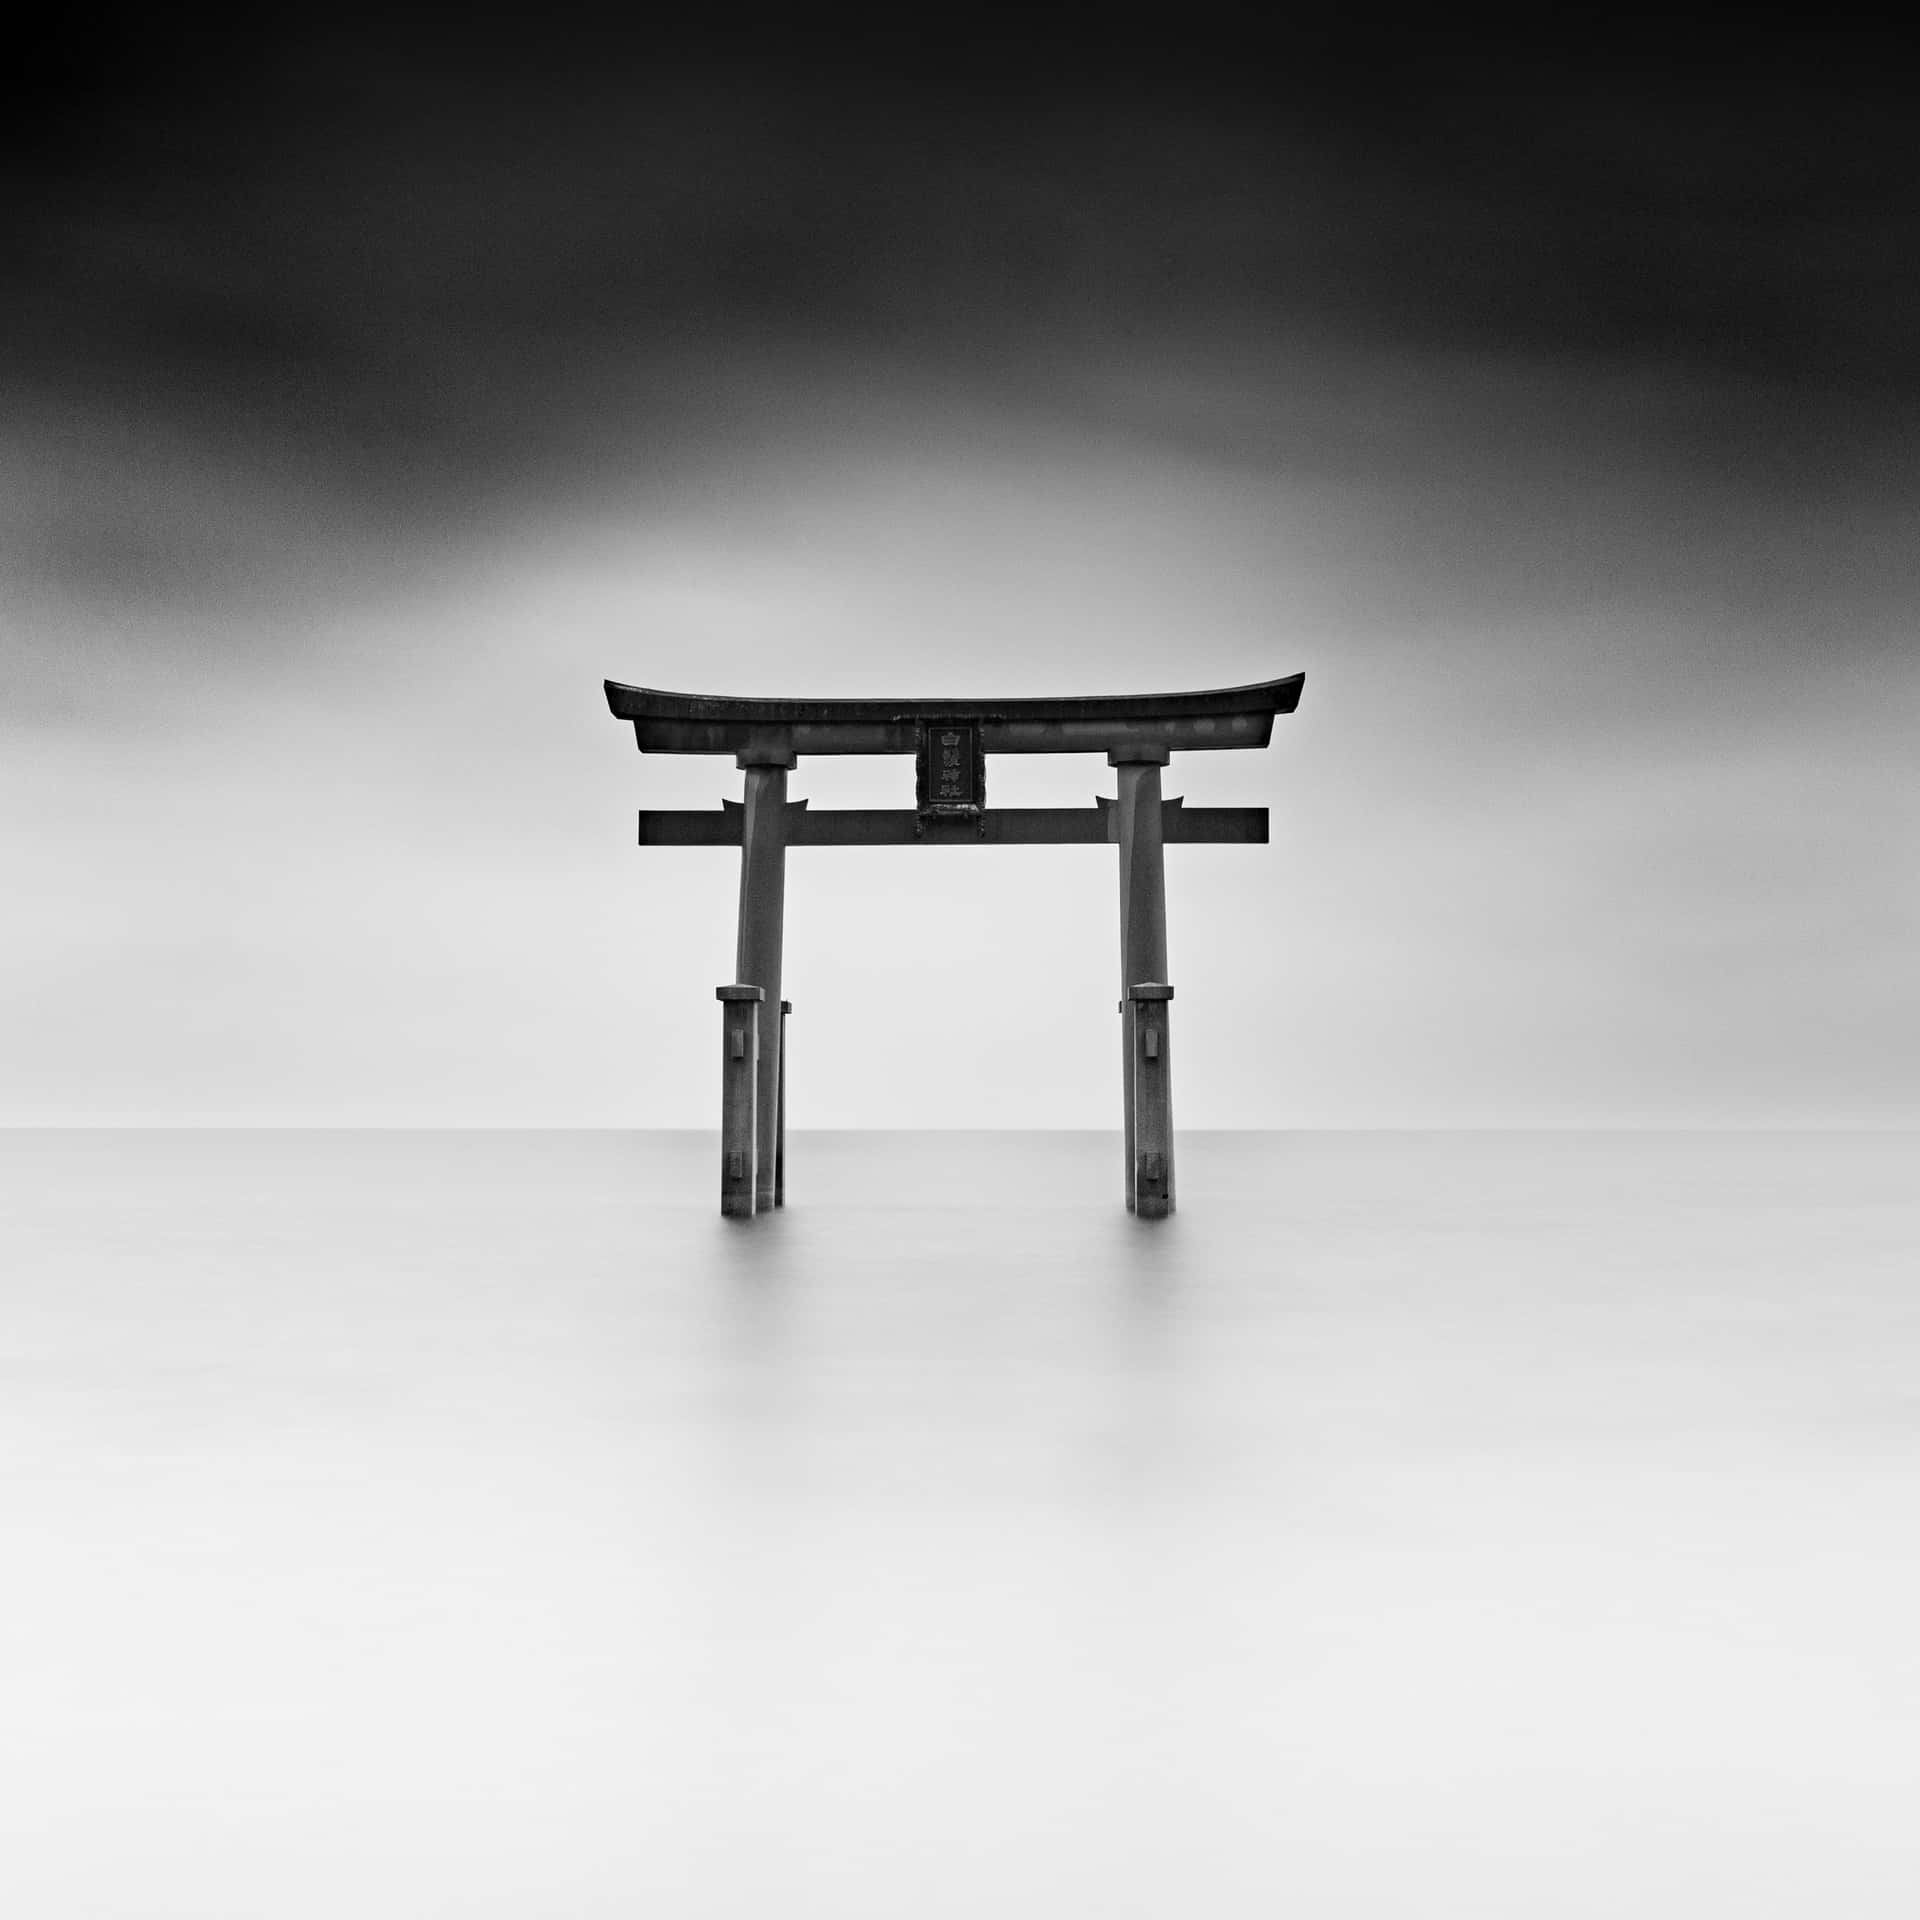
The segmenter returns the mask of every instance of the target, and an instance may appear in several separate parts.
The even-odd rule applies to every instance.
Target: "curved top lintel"
[[[622,721],[673,720],[766,726],[879,724],[944,720],[1121,722],[1149,726],[1158,719],[1181,719],[1235,713],[1288,714],[1296,709],[1304,682],[1304,672],[1273,680],[1228,688],[1158,694],[964,699],[760,698],[680,693],[605,681],[610,712]]]

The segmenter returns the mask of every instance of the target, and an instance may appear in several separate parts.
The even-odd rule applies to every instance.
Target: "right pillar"
[[[1161,1217],[1173,1208],[1173,1150],[1167,1034],[1167,958],[1161,769],[1170,758],[1165,748],[1144,745],[1111,752],[1108,757],[1117,774],[1115,829],[1118,845],[1121,933],[1121,999],[1124,1142],[1127,1206],[1149,1217]],[[1145,1033],[1155,1034],[1151,1071],[1143,1073]],[[1149,988],[1157,998],[1135,1001],[1135,990]],[[1146,1026],[1138,1008],[1150,1005],[1154,1010]],[[1143,1111],[1143,1099],[1154,1103],[1151,1117]],[[1148,1154],[1154,1155],[1154,1174],[1148,1175]]]
[[[782,990],[787,777],[796,760],[792,753],[778,746],[739,753],[737,763],[745,772],[742,820],[742,862],[735,980],[760,987],[765,994],[758,1021],[759,1052],[755,1094],[755,1211],[766,1211],[780,1202],[775,1188],[780,1174]]]
[[[1169,1007],[1174,988],[1162,982],[1137,983],[1129,991],[1128,1007],[1135,1102],[1134,1209],[1141,1218],[1164,1218],[1174,1208],[1174,1163],[1170,1084]]]

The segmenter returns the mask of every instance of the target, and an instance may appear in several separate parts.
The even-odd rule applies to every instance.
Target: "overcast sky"
[[[1183,1125],[1920,1124],[1920,561],[1920,164],[1910,80],[1882,47],[1782,41],[1743,50],[1295,46],[1282,74],[1218,47],[608,46],[334,29],[220,45],[52,40],[20,64],[8,116],[0,414],[0,1121],[708,1125],[717,1118],[718,983],[732,974],[737,855],[634,847],[633,809],[738,796],[731,762],[643,757],[605,711],[601,679],[731,693],[1016,694],[1199,688],[1306,671],[1306,696],[1265,753],[1176,757],[1167,792],[1273,809],[1272,845],[1168,851],[1178,1117]],[[793,1125],[1116,1125],[1117,884],[1108,850],[797,850],[788,863]],[[1100,760],[992,760],[989,801],[1083,804],[1112,781]],[[912,804],[909,760],[802,762],[791,791],[830,803]]]

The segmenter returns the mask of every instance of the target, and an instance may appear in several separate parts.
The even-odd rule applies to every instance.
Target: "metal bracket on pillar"
[[[755,1213],[756,1173],[756,1094],[759,1064],[759,1018],[765,990],[756,985],[728,984],[715,989],[723,1010],[721,1151],[721,1214],[750,1217]]]
[[[1129,1046],[1134,1094],[1134,1162],[1132,1184],[1136,1213],[1143,1218],[1164,1218],[1174,1210],[1175,1194],[1169,1034],[1169,1011],[1174,989],[1165,983],[1149,982],[1132,985],[1128,997]]]

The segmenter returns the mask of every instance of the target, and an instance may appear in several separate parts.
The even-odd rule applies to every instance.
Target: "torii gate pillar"
[[[787,748],[749,749],[736,756],[745,774],[736,981],[764,989],[755,1108],[756,1144],[756,1210],[771,1208],[783,1198],[780,1160],[782,1055],[783,1051],[782,987],[787,777],[797,757]]]
[[[1135,990],[1147,985],[1164,988],[1167,976],[1167,923],[1164,868],[1164,820],[1161,769],[1171,758],[1165,747],[1130,745],[1107,756],[1116,773],[1115,831],[1118,842],[1121,934],[1120,1000],[1126,1205],[1146,1217],[1161,1217],[1173,1209],[1172,1136],[1169,1062],[1165,1054],[1165,1002],[1159,1002],[1151,1061],[1142,1058],[1148,1032],[1140,1027]]]

